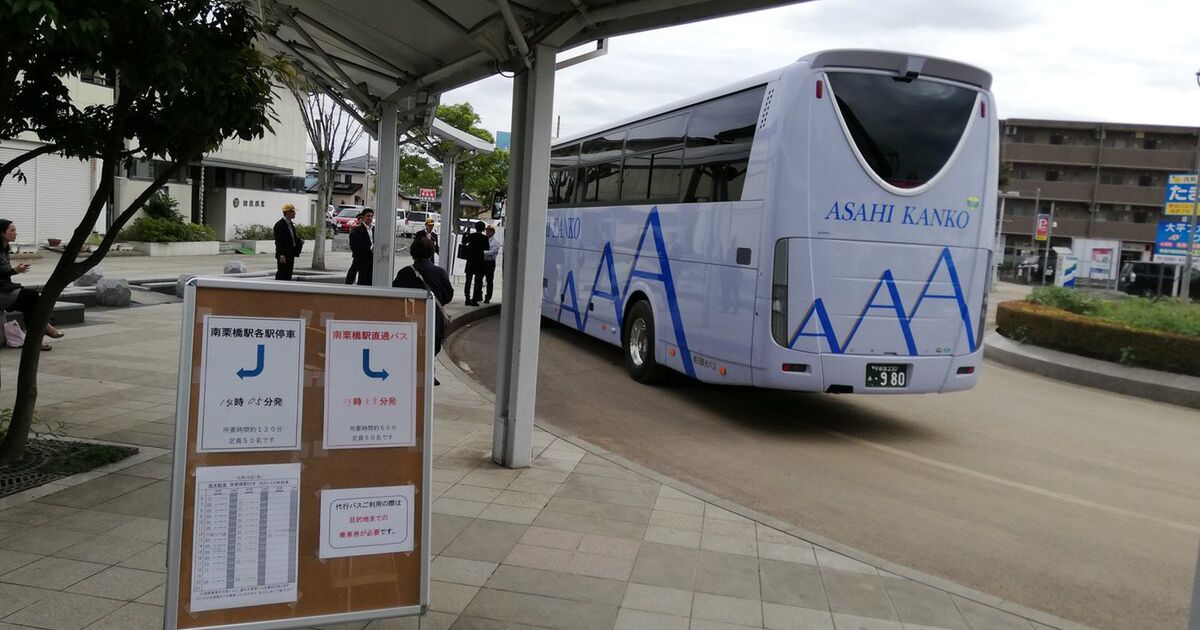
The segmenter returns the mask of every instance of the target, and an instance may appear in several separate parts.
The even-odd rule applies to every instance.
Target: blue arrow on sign
[[[265,344],[257,344],[257,361],[255,369],[250,370],[243,368],[238,370],[236,374],[240,379],[244,379],[248,377],[255,377],[259,375],[263,372],[265,361]]]
[[[390,374],[386,370],[374,371],[370,368],[370,348],[364,348],[362,354],[362,368],[364,373],[370,378],[377,378],[382,380],[386,380]]]

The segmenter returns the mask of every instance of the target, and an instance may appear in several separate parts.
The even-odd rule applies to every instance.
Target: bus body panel
[[[998,131],[994,102],[985,88],[941,79],[918,78],[974,95],[957,143],[939,172],[920,185],[881,179],[848,130],[829,73],[880,75],[898,59],[939,68],[953,78],[987,77],[982,71],[952,62],[887,53],[869,68],[811,67],[824,53],[803,58],[766,81],[740,202],[553,207],[549,210],[543,315],[620,347],[624,314],[636,296],[646,296],[655,319],[655,358],[660,364],[702,381],[798,390],[895,394],[963,390],[975,385],[982,356],[980,328],[985,311],[995,222]],[[865,373],[869,363],[903,364],[908,378],[904,388],[865,388]],[[786,270],[786,298],[773,301],[781,271]],[[870,59],[868,52],[823,57],[827,59]],[[786,303],[782,324],[772,309]]]

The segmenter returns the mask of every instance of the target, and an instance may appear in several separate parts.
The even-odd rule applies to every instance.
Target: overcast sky
[[[561,71],[556,75],[555,110],[566,137],[647,109],[719,87],[755,73],[781,67],[810,52],[833,48],[888,49],[940,56],[973,64],[990,71],[1000,116],[1200,126],[1200,91],[1195,74],[1200,68],[1200,0],[1089,1],[1083,0],[817,0],[786,7],[611,39],[608,55]],[[511,128],[511,79],[494,77],[442,95],[442,104],[471,101],[492,133]],[[560,60],[586,50],[560,54]]]

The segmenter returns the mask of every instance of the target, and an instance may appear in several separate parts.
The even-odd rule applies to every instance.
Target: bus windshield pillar
[[[494,420],[493,458],[496,463],[513,469],[531,465],[533,423],[535,403],[544,261],[554,80],[555,49],[540,45],[534,49],[532,66],[514,79],[513,96],[512,137],[502,276],[502,303],[497,368],[496,405]]]

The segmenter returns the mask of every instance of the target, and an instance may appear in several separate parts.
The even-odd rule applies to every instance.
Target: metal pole
[[[364,176],[363,205],[369,207],[374,207],[369,198],[370,192],[370,179],[369,175],[370,171],[369,167],[371,154],[371,138],[368,134],[367,138],[368,142],[364,166]]]
[[[397,102],[383,101],[380,109],[377,184],[377,199],[386,200],[382,207],[376,207],[376,218],[374,229],[374,243],[381,246],[374,247],[372,285],[379,287],[390,287],[394,277],[395,241],[395,200],[397,196],[398,176],[397,151],[398,106]]]
[[[453,212],[455,197],[454,191],[455,187],[456,167],[457,156],[453,155],[443,160],[442,203],[441,212],[442,220],[441,233],[439,237],[440,263],[449,276],[453,270],[453,263],[456,253],[453,244],[452,236],[454,228]]]
[[[1197,135],[1197,149],[1195,173],[1196,182],[1193,186],[1193,198],[1192,211],[1188,219],[1188,241],[1185,254],[1185,264],[1180,295],[1184,301],[1188,301],[1190,297],[1190,285],[1193,261],[1193,251],[1196,241],[1196,234],[1197,210],[1200,205],[1200,131]],[[1197,78],[1200,80],[1200,73]]]
[[[1052,200],[1047,228],[1047,236],[1046,240],[1045,261],[1041,280],[1041,284],[1045,286],[1047,273],[1050,268],[1050,259],[1053,229],[1054,219],[1055,202]]]

